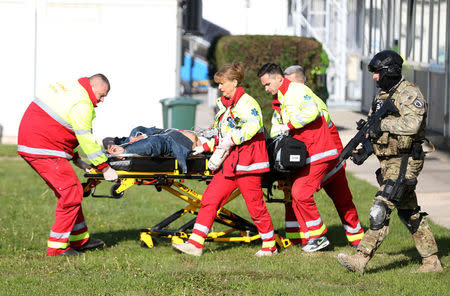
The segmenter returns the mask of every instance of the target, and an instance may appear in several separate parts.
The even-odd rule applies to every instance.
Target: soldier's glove
[[[360,165],[364,163],[364,161],[370,156],[369,152],[368,154],[366,150],[363,146],[363,148],[357,149],[357,153],[352,153],[352,157],[351,158],[353,162],[357,165]]]
[[[381,129],[381,119],[380,119],[376,121],[369,127],[368,132],[370,138],[375,140],[382,136],[383,132]]]
[[[118,179],[118,175],[116,171],[112,168],[109,166],[106,167],[102,169],[103,175],[105,180],[110,181],[116,181]]]

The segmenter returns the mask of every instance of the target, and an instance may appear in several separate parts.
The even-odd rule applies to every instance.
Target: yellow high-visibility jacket
[[[328,111],[322,100],[313,93],[313,91],[303,84],[290,82],[288,79],[284,79],[282,84],[273,99],[273,105],[274,113],[272,117],[272,127],[270,135],[274,137],[280,134],[280,126],[287,125],[290,129],[290,134],[295,138],[305,143],[309,156],[306,161],[308,163],[321,163],[336,158],[338,154],[337,146],[330,131],[329,124],[332,124]]]
[[[77,147],[80,146],[92,164],[100,168],[105,167],[107,158],[103,152],[101,146],[96,142],[92,130],[92,121],[95,117],[95,109],[97,101],[90,85],[88,78],[84,77],[76,81],[65,83],[56,83],[51,85],[46,89],[38,93],[35,100],[30,104],[23,117],[19,128],[18,147],[18,153],[24,155],[38,157],[61,157],[69,159],[73,158]]]
[[[245,92],[242,87],[238,87],[233,98],[228,100],[223,97],[218,98],[216,102],[220,109],[215,118],[214,127],[218,129],[219,137],[230,137],[235,145],[231,150],[229,155],[223,164],[224,174],[228,176],[247,174],[263,173],[270,170],[268,156],[265,142],[262,116],[260,107],[256,100]],[[203,144],[205,151],[212,151],[218,143],[218,137]]]

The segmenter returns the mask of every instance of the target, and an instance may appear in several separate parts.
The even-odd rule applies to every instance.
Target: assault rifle
[[[370,128],[378,121],[390,114],[398,112],[398,110],[393,101],[389,97],[378,110],[370,116],[369,116],[367,121],[360,119],[357,123],[357,128],[358,132],[348,143],[341,152],[338,157],[338,164],[335,166],[337,167],[341,166],[344,161],[353,155],[353,163],[360,165],[373,153],[372,143],[371,145],[370,139],[366,138]],[[362,153],[353,154],[353,151],[360,145],[358,144],[362,144]]]

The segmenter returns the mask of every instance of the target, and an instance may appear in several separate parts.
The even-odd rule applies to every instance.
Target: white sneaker
[[[208,161],[208,168],[213,171],[217,170],[222,164],[225,159],[228,155],[229,153],[229,149],[225,149],[217,146],[215,150]]]
[[[173,244],[172,243],[172,247],[178,251],[189,255],[197,256],[201,256],[203,251],[203,248],[198,248],[193,245],[193,244],[186,242],[187,243]]]
[[[314,252],[322,249],[328,246],[330,243],[326,236],[323,236],[318,238],[312,239],[310,239],[307,244],[302,249],[302,251],[309,252]]]
[[[271,252],[273,251],[268,251],[260,250],[257,252],[255,254],[256,257],[273,256],[278,255],[278,251],[276,248],[275,251]]]

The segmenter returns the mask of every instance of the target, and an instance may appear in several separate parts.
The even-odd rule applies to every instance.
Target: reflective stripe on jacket
[[[290,128],[290,134],[295,138],[305,143],[309,156],[306,162],[311,163],[315,162],[319,163],[333,159],[338,156],[338,149],[334,137],[331,133],[329,126],[330,120],[328,124],[326,117],[330,118],[326,109],[326,115],[321,109],[321,99],[314,94],[311,89],[303,84],[297,83],[292,83],[285,78],[279,89],[277,94],[274,98],[274,103],[273,107],[275,110],[272,119],[271,137],[279,135],[281,125],[287,124]]]
[[[320,113],[325,119],[330,132],[334,142],[337,147],[339,153],[343,150],[343,146],[337,129],[333,122],[332,123],[331,117],[329,113],[327,105],[325,104],[323,100],[313,93],[312,99],[316,102],[316,103],[320,111]]]
[[[73,157],[75,148],[79,145],[87,156],[91,163],[96,166],[105,162],[107,159],[100,146],[96,141],[92,132],[92,121],[95,117],[95,108],[97,100],[90,85],[88,78],[84,77],[76,81],[68,83],[58,83],[51,85],[42,92],[38,93],[37,98],[30,104],[23,117],[19,128],[18,147],[18,153],[24,155],[43,157],[63,157],[69,159]]]

